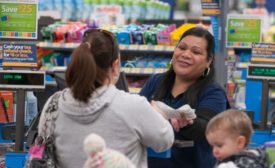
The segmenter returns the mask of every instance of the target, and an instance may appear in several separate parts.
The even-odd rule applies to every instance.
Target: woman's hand
[[[178,132],[180,129],[189,124],[193,124],[193,119],[189,119],[182,115],[182,117],[180,118],[173,118],[171,119],[171,123],[176,132]]]

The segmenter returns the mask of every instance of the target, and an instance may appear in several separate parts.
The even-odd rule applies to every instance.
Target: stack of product
[[[56,0],[52,1],[44,0],[39,0],[39,10],[42,11],[54,10],[59,12],[61,16],[62,20],[81,20],[85,21],[90,19],[91,17],[96,11],[97,6],[111,6],[115,5],[121,8],[123,16],[127,19],[136,20],[140,19],[144,20],[149,19],[169,19],[170,13],[171,8],[169,4],[158,0],[133,0],[135,1],[129,0]]]

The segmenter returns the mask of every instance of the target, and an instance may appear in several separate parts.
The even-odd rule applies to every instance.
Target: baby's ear
[[[237,137],[237,141],[238,147],[240,150],[245,148],[246,146],[246,137],[245,137],[241,135]]]

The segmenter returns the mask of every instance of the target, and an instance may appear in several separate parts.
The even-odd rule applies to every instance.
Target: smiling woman
[[[215,163],[215,159],[212,154],[210,145],[207,142],[205,136],[205,131],[208,121],[218,113],[230,107],[229,106],[224,90],[218,84],[214,82],[214,39],[212,35],[208,30],[198,27],[190,29],[183,34],[173,54],[171,67],[166,73],[153,75],[145,84],[140,94],[146,96],[149,101],[154,100],[162,101],[169,106],[175,109],[177,109],[184,105],[189,104],[193,110],[195,109],[196,118],[190,123],[190,119],[185,116],[179,119],[173,118],[171,119],[171,123],[175,131],[175,140],[173,148],[171,149],[172,155],[170,159],[149,158],[149,168],[177,168],[181,167],[194,168],[212,168]]]
[[[187,80],[191,81],[195,80],[201,76],[205,70],[205,69],[209,69],[210,65],[212,61],[212,57],[207,58],[207,41],[203,38],[198,37],[194,36],[189,36],[183,39],[182,39],[177,48],[175,49],[172,63],[174,71],[179,75],[178,77],[182,80]],[[192,41],[192,43],[189,42]]]

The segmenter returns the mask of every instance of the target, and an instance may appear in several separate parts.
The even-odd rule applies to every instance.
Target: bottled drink
[[[37,103],[37,99],[32,91],[28,91],[26,97],[26,102],[25,106],[26,104],[25,117],[25,125],[30,125],[31,122],[33,118],[37,115],[38,111]]]

